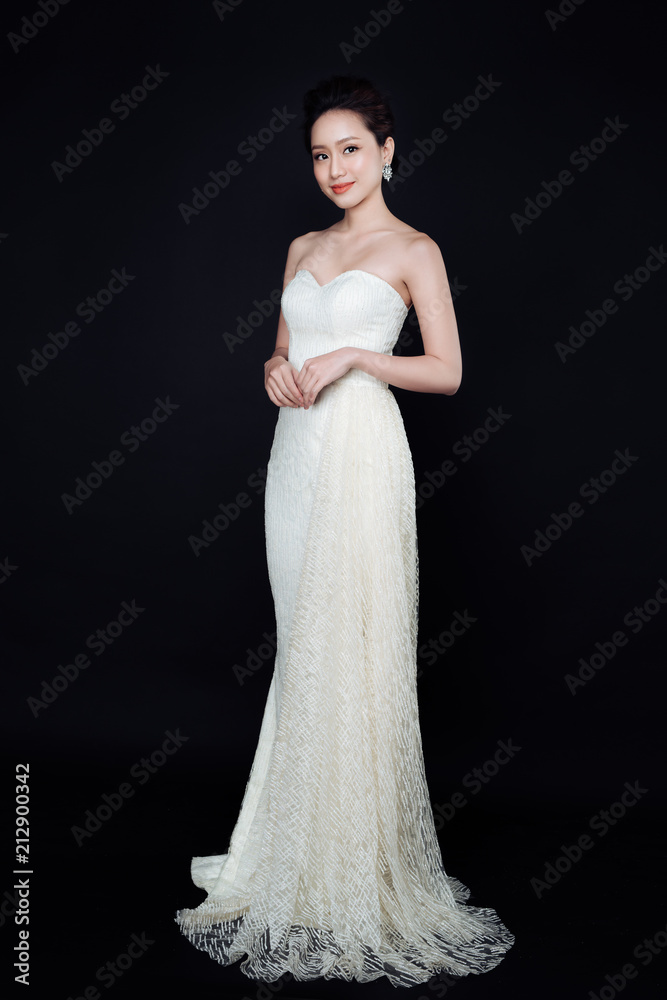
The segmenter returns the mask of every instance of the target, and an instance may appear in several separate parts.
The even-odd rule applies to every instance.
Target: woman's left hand
[[[344,347],[306,360],[295,378],[296,383],[303,394],[303,406],[306,410],[315,400],[321,389],[346,373],[352,366],[351,348]]]

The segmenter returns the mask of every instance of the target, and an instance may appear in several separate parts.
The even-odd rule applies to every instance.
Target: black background
[[[419,507],[421,646],[447,630],[457,611],[477,619],[445,653],[420,659],[419,692],[426,768],[447,870],[472,888],[475,904],[495,907],[517,942],[497,969],[447,985],[441,978],[409,992],[414,997],[614,996],[627,962],[638,970],[622,989],[627,998],[661,997],[665,981],[663,669],[665,606],[654,600],[667,567],[663,530],[664,324],[661,303],[667,267],[640,272],[632,296],[613,287],[667,241],[664,201],[663,26],[658,4],[569,3],[552,27],[542,4],[405,2],[385,26],[347,58],[344,49],[386,5],[236,2],[232,5],[70,1],[14,51],[9,36],[42,8],[28,2],[3,6],[4,142],[0,251],[3,275],[4,535],[3,551],[5,848],[0,933],[8,957],[18,937],[12,917],[14,765],[30,763],[31,855],[30,939],[32,995],[79,998],[90,985],[119,996],[269,997],[395,996],[388,981],[259,984],[197,952],[179,933],[173,914],[203,899],[189,877],[190,857],[225,852],[254,754],[273,663],[266,644],[275,627],[266,567],[261,486],[278,413],[263,388],[263,363],[273,351],[278,314],[256,313],[282,285],[287,245],[298,234],[331,225],[339,215],[317,188],[299,129],[303,92],[331,73],[361,73],[388,94],[397,120],[395,171],[438,126],[448,136],[402,180],[382,187],[390,210],[440,245],[453,287],[464,361],[463,385],[454,397],[396,391],[425,500]],[[21,369],[122,268],[135,277],[33,376]],[[44,687],[132,600],[144,611],[47,704]],[[444,807],[505,740],[522,749],[449,819]],[[251,503],[196,556],[190,538],[242,491]],[[610,297],[618,310],[562,362],[555,347]],[[117,448],[125,462],[69,512],[62,498]],[[241,171],[187,223],[180,208],[233,158]],[[121,977],[101,985],[95,972],[125,950],[133,933],[153,942]],[[575,500],[584,513],[529,562],[521,551]],[[133,795],[79,845],[73,831],[126,781]],[[116,127],[59,179],[53,166],[106,116]],[[628,640],[572,694],[566,680],[620,629]],[[158,65],[167,76],[124,119],[109,108]],[[512,217],[568,167],[574,180],[526,225]],[[552,885],[535,888],[548,867],[587,831],[594,845]],[[131,452],[120,437],[167,399],[178,408]],[[602,836],[589,822],[622,796],[626,781],[646,790]],[[483,425],[490,408],[512,415],[465,461],[453,448]],[[456,127],[442,117],[490,75],[500,85]],[[131,769],[178,730],[184,742],[142,783]],[[569,156],[601,135],[608,117],[625,126],[581,171]],[[580,487],[610,468],[617,449],[634,458],[591,504]],[[251,161],[239,144],[268,127],[277,109],[294,116]],[[458,471],[436,490],[423,486],[448,457]],[[413,309],[406,320],[406,354],[422,351]],[[255,310],[252,334],[229,347],[229,337]],[[657,934],[656,955],[642,962],[633,949]],[[624,616],[653,599],[636,632]],[[2,989],[15,975],[7,958]],[[255,670],[238,672],[259,651]]]

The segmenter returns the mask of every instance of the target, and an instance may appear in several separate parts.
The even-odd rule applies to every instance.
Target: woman
[[[275,350],[265,365],[265,389],[279,412],[268,468],[265,500],[267,557],[277,623],[276,660],[253,766],[227,855],[192,859],[192,880],[207,891],[207,899],[193,910],[180,910],[176,919],[189,940],[224,965],[245,957],[240,968],[251,978],[272,982],[288,971],[298,980],[334,977],[367,981],[386,975],[394,986],[413,986],[443,969],[454,975],[485,972],[499,963],[515,939],[493,910],[464,906],[470,891],[443,869],[424,771],[416,688],[418,567],[414,470],[401,415],[390,387],[454,395],[461,381],[461,350],[445,267],[438,247],[428,236],[399,221],[385,205],[380,184],[391,176],[394,122],[388,104],[367,80],[336,76],[306,93],[304,139],[320,189],[344,214],[331,228],[296,238],[289,247]],[[411,304],[417,310],[425,355],[402,358],[391,354]]]

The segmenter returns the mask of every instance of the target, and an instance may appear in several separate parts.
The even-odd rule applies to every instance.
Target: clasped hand
[[[271,359],[266,364],[265,386],[270,398],[276,405],[309,408],[314,402],[321,389],[346,373],[351,367],[349,348],[344,347],[306,360],[299,372],[287,359]]]

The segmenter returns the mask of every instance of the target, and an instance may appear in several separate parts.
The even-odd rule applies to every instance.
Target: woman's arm
[[[445,266],[438,244],[425,234],[421,234],[410,246],[407,265],[404,270],[405,278],[419,321],[425,354],[414,357],[392,356],[358,347],[344,347],[306,361],[298,377],[297,381],[303,393],[305,407],[311,405],[321,388],[354,367],[392,385],[409,390],[453,395],[460,386],[462,373],[462,358],[457,324]]]
[[[390,356],[359,348],[350,348],[351,365],[397,387],[416,391],[454,394],[460,386],[462,373],[462,359],[457,324],[445,265],[438,245],[424,233],[411,244],[405,278],[418,317],[425,354],[415,357]]]
[[[297,407],[303,404],[303,395],[295,380],[297,369],[288,361],[289,331],[281,308],[279,318],[275,349],[270,358],[264,363],[265,388],[269,397],[276,405]],[[299,245],[302,236],[292,241],[289,247],[284,275],[283,291],[295,275],[295,267],[301,253]]]

